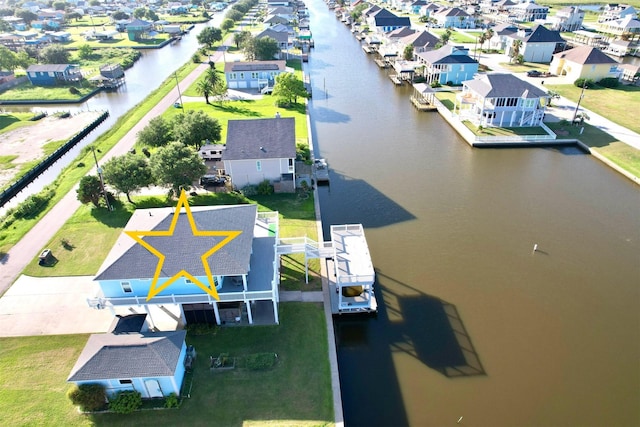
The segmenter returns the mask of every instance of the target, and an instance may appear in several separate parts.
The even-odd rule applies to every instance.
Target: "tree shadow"
[[[6,264],[9,260],[9,253],[1,251],[0,252],[0,265],[2,265]]]
[[[244,116],[249,117],[261,117],[262,115],[261,113],[251,110],[248,108],[239,107],[235,105],[231,105],[222,103],[224,104],[210,104],[212,108],[221,112],[230,113],[236,115]],[[247,100],[235,100],[234,103],[243,102],[252,102]]]

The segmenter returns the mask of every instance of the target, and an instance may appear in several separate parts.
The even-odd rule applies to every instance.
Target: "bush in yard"
[[[598,85],[602,87],[609,88],[614,88],[618,87],[620,83],[618,79],[613,77],[607,77],[609,78],[604,78],[597,82]]]
[[[244,196],[249,197],[253,196],[258,195],[258,190],[256,186],[252,185],[248,185],[243,188],[242,188],[241,192]]]
[[[274,188],[269,181],[269,180],[264,179],[257,187],[257,191],[258,195],[269,195],[273,194],[274,190]]]
[[[69,92],[73,95],[78,95],[80,93],[78,89],[77,88],[72,86],[72,87],[69,88]]]
[[[122,391],[118,392],[115,398],[109,401],[109,409],[115,413],[124,414],[128,414],[133,412],[139,409],[142,405],[142,401],[141,394],[136,391]]]
[[[194,53],[192,57],[192,62],[195,63],[200,63],[201,61],[201,57],[199,53]]]
[[[80,386],[74,385],[67,393],[67,397],[71,400],[74,405],[79,406],[82,411],[92,412],[104,409],[106,405],[106,396],[104,386],[96,383],[90,383],[86,384],[81,384]]]
[[[574,81],[574,86],[581,88],[585,86],[586,84],[586,87],[593,87],[595,86],[595,82],[591,79],[581,78],[578,79]]]
[[[170,395],[165,398],[165,408],[177,408],[179,405],[179,400],[178,396],[174,393],[171,393]]]
[[[48,203],[55,195],[55,191],[49,187],[45,187],[43,190],[30,196],[16,207],[13,214],[15,218],[19,219],[26,218],[32,218],[38,215],[41,211],[45,209]]]

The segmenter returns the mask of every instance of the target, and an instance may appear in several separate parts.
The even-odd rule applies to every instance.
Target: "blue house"
[[[108,396],[112,396],[119,392],[132,390],[140,392],[143,398],[152,398],[165,397],[172,393],[179,396],[186,369],[184,364],[187,360],[186,330],[165,332],[113,333],[91,335],[70,374],[67,381],[77,384],[97,383],[103,385]]]
[[[137,209],[125,227],[125,231],[116,242],[94,279],[100,285],[101,293],[88,301],[90,306],[100,309],[109,308],[115,314],[118,308],[142,307],[149,315],[150,323],[155,324],[149,313],[148,306],[173,306],[179,308],[182,323],[204,322],[221,324],[239,322],[254,324],[254,315],[264,324],[278,324],[278,303],[279,265],[276,250],[278,231],[278,212],[258,213],[255,205],[231,205],[188,208],[184,194],[175,208]],[[165,257],[159,270],[159,257],[133,238],[130,233],[135,230],[165,233],[161,236],[145,236],[141,238]],[[206,230],[206,235],[196,234],[192,225],[200,231]],[[208,252],[214,247],[218,249],[212,253]],[[217,293],[218,299],[213,294],[213,287]]]
[[[375,29],[378,33],[385,33],[404,27],[411,27],[411,23],[409,17],[399,17],[386,9],[375,10],[369,13],[367,20],[370,26]]]
[[[230,89],[256,89],[261,90],[266,87],[272,88],[275,82],[276,76],[282,73],[287,72],[285,60],[274,60],[272,61],[234,62],[227,62],[224,69],[227,86]]]
[[[68,64],[37,64],[31,65],[26,70],[29,81],[36,86],[53,86],[60,83],[78,81],[82,80],[82,76],[78,65]]]
[[[416,56],[418,62],[424,66],[423,75],[427,84],[435,84],[433,83],[460,85],[463,81],[471,79],[478,70],[478,62],[468,55],[468,49],[461,46],[446,45],[436,50],[417,53]]]

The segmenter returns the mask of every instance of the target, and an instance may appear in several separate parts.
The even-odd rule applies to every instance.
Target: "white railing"
[[[319,257],[333,257],[333,246],[332,242],[323,242],[319,243],[307,237],[298,237],[296,238],[283,238],[279,239],[277,247],[277,253],[281,255],[299,253],[306,253],[308,257],[316,258]]]
[[[165,295],[155,296],[148,303],[145,297],[107,297],[91,299],[87,299],[88,304],[92,307],[97,308],[106,308],[107,305],[116,306],[128,306],[154,304],[182,304],[209,303],[218,302],[210,294],[190,294],[188,295]],[[219,293],[220,301],[243,301],[265,299],[271,299],[273,296],[273,290],[263,291],[231,292]],[[99,305],[95,304],[97,301],[101,301]]]
[[[338,275],[336,278],[336,284],[341,286],[345,286],[362,285],[368,286],[374,283],[375,279],[375,274],[369,275]]]

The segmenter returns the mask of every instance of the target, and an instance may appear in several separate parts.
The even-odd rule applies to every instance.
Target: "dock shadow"
[[[403,320],[397,321],[389,320],[391,334],[393,338],[390,344],[392,352],[403,352],[410,355],[429,367],[450,378],[486,375],[480,359],[455,305],[434,296],[425,293],[377,270],[377,275],[384,280],[393,281],[393,287],[401,286],[410,292],[396,293],[389,287],[378,286],[380,303],[384,306],[387,312]]]

